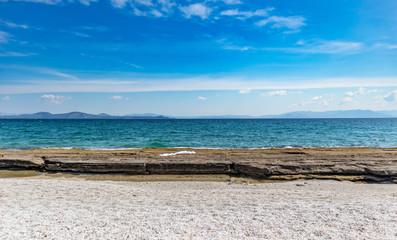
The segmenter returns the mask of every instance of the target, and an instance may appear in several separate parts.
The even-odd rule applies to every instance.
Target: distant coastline
[[[47,112],[39,112],[31,114],[12,114],[0,113],[0,119],[307,119],[346,118],[397,118],[397,111],[382,111],[360,110],[340,110],[338,111],[326,111],[322,112],[304,111],[289,112],[284,114],[255,116],[245,115],[222,115],[200,116],[175,116],[155,114],[151,113],[137,114],[132,114],[120,116],[110,115],[105,113],[97,114],[92,114],[81,112],[74,112],[55,114]]]

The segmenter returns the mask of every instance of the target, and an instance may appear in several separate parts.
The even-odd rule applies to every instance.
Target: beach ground
[[[106,180],[98,181],[72,176],[55,176],[42,175],[34,176],[20,173],[25,177],[11,178],[0,178],[0,239],[397,239],[397,184],[358,184],[350,182],[332,181],[298,181],[271,183],[248,182],[243,179],[217,176],[218,180],[212,181],[201,181],[193,177],[188,181],[163,181],[112,181]]]

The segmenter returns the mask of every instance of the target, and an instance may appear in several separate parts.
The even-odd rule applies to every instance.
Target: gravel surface
[[[252,184],[244,184],[237,182],[134,182],[92,181],[81,179],[42,179],[34,178],[18,178],[0,179],[0,239],[397,239],[397,185],[357,184],[348,182],[320,181]]]

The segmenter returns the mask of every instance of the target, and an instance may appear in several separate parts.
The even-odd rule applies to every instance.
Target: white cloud
[[[312,43],[307,43],[301,39],[297,44],[301,47],[289,48],[262,48],[259,50],[272,51],[281,51],[293,53],[298,53],[319,54],[352,54],[360,52],[363,47],[363,43],[359,42],[337,41],[316,41]]]
[[[21,57],[28,56],[37,55],[34,53],[27,53],[11,52],[0,52],[0,56],[5,57]]]
[[[275,91],[271,91],[264,94],[260,94],[263,96],[263,95],[270,96],[283,96],[287,95],[287,91],[283,90],[277,90]]]
[[[2,97],[2,100],[5,101],[9,101],[10,99],[10,97],[8,96]]]
[[[299,78],[249,78],[242,76],[231,76],[225,75],[221,77],[213,77],[205,75],[190,75],[147,74],[139,74],[139,77],[134,73],[124,75],[123,78],[115,78],[113,73],[108,73],[102,72],[101,78],[73,79],[69,79],[65,78],[54,81],[51,76],[42,77],[23,81],[10,81],[1,85],[0,90],[0,94],[6,95],[11,94],[57,92],[61,93],[68,92],[141,92],[166,91],[227,90],[240,91],[241,89],[264,90],[282,89],[287,90],[331,88],[351,88],[360,86],[372,88],[375,87],[397,87],[397,77],[384,78],[380,77],[372,78],[325,78],[321,79],[317,78],[303,80]],[[0,65],[0,68],[9,68],[10,65]]]
[[[388,102],[396,102],[397,100],[397,90],[395,90],[387,94],[383,97],[384,100]]]
[[[242,1],[238,0],[220,0],[227,4],[242,4]]]
[[[111,0],[111,3],[113,7],[118,8],[123,8],[127,5],[125,4],[130,0]]]
[[[255,50],[255,48],[248,46],[241,46],[229,45],[227,44],[223,46],[223,49],[232,50],[244,51]]]
[[[20,1],[30,2],[37,3],[41,3],[43,4],[54,5],[60,4],[64,1],[62,0],[17,0]],[[80,3],[87,6],[91,4],[91,2],[96,2],[99,0],[79,0]],[[73,2],[71,1],[70,1],[68,2]]]
[[[77,77],[76,77],[72,75],[61,72],[56,70],[45,68],[40,68],[30,67],[25,68],[34,71],[36,71],[40,73],[49,75],[56,76],[68,79],[73,79],[77,80]]]
[[[89,6],[91,3],[99,1],[97,0],[79,0],[80,3],[84,5]]]
[[[82,37],[86,38],[90,37],[90,35],[76,31],[72,31],[62,30],[63,29],[59,30],[61,32],[73,35],[78,37]]]
[[[356,97],[360,95],[364,95],[371,94],[378,92],[378,91],[379,90],[375,89],[368,90],[362,87],[359,87],[358,90],[353,92],[354,91],[349,91],[345,93],[345,96],[350,97]]]
[[[312,104],[321,105],[330,105],[328,104],[334,101],[335,94],[325,94],[322,96],[316,96],[311,98],[310,100],[306,101],[301,101],[301,103],[300,104],[296,104],[294,105],[299,105],[303,106]]]
[[[235,9],[225,10],[220,13],[221,16],[235,16],[239,19],[242,20],[253,17],[262,16],[267,16],[269,11],[273,10],[275,8],[269,8],[265,9],[261,9],[254,11],[240,11],[237,9]]]
[[[315,102],[320,100],[324,97],[320,96],[316,96],[314,97],[310,100],[311,102]]]
[[[241,94],[247,94],[251,92],[251,89],[243,89],[238,92]]]
[[[0,20],[0,24],[1,23],[6,26],[12,28],[21,28],[25,29],[30,28],[26,25],[22,24],[17,24],[15,23],[2,20]]]
[[[3,31],[0,31],[0,43],[7,43],[9,39],[11,36],[12,35],[8,33]]]
[[[58,95],[48,95],[44,94],[46,95],[42,95],[40,99],[41,102],[55,104],[61,104],[66,101],[71,99],[71,97]]]
[[[367,90],[366,88],[360,87],[355,91],[351,91],[345,92],[345,96],[340,103],[341,104],[345,104],[354,102],[355,99],[360,96],[365,95],[377,93],[378,91],[377,89],[373,89]]]
[[[18,0],[21,1],[30,2],[37,3],[41,3],[45,4],[54,5],[62,3],[62,0]]]
[[[357,42],[337,41],[324,41],[318,45],[310,46],[302,52],[311,53],[326,53],[330,54],[341,53],[351,53],[356,52],[362,49],[363,44],[361,42]]]
[[[271,28],[287,28],[296,30],[305,25],[307,25],[304,23],[306,19],[304,17],[300,16],[281,17],[279,16],[271,16],[256,23],[257,26],[264,26],[268,24],[272,24]]]
[[[160,3],[161,9],[162,11],[167,13],[171,12],[171,10],[176,4],[170,0],[158,0],[159,5]]]
[[[85,30],[83,31],[89,30],[87,31],[101,32],[105,32],[109,31],[109,28],[107,26],[101,25],[90,25],[86,26],[79,26],[75,28],[79,30]]]
[[[155,9],[152,9],[150,13],[154,16],[156,17],[160,17],[164,16],[161,12]]]
[[[373,46],[376,48],[383,48],[392,50],[393,49],[397,49],[397,44],[383,43],[377,43]]]
[[[136,3],[146,6],[153,6],[153,4],[151,0],[135,0]]]
[[[344,99],[343,97],[342,103],[349,103],[353,102],[353,98],[351,97],[345,97]]]
[[[126,63],[129,65],[135,68],[141,69],[145,69],[143,67],[132,63]]]
[[[119,8],[130,7],[133,14],[137,16],[154,17],[158,18],[159,17],[167,17],[173,12],[173,8],[177,4],[172,0],[141,0],[111,0],[112,7]]]
[[[109,97],[110,100],[117,100],[115,101],[122,100],[129,100],[129,98],[122,97],[122,96],[117,95],[115,96]]]
[[[179,7],[179,8],[184,14],[186,18],[190,18],[193,16],[198,16],[203,19],[207,19],[210,14],[211,14],[212,10],[212,9],[208,7],[204,4],[200,3],[194,3],[196,4],[187,5],[189,6]]]
[[[208,99],[205,97],[199,96],[197,99],[201,101],[204,101]]]

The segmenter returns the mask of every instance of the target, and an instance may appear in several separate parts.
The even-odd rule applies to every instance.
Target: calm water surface
[[[173,120],[0,120],[0,149],[70,148],[101,149],[143,148],[156,147],[183,147],[206,148],[260,148],[283,147],[349,147],[353,146],[384,147],[397,147],[397,119],[272,119],[182,120],[171,119]]]

